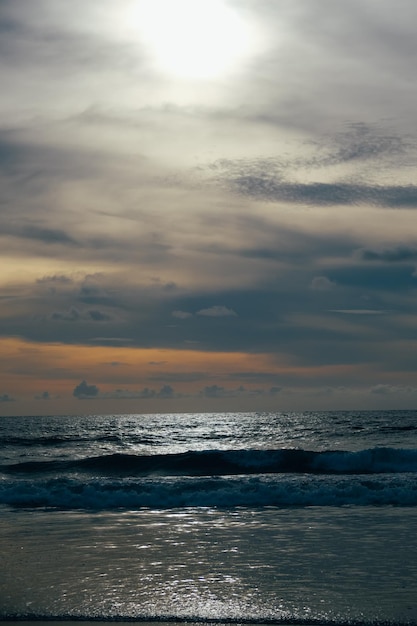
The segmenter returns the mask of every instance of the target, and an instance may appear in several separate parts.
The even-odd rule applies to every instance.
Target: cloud
[[[54,321],[69,321],[74,322],[78,321],[81,317],[80,313],[74,306],[67,312],[62,312],[56,311],[51,314],[50,319]]]
[[[283,388],[275,386],[270,388],[269,392],[271,395],[275,395],[281,392]]]
[[[147,388],[136,391],[137,390],[121,389],[120,388],[110,391],[100,393],[100,398],[108,400],[109,399],[118,400],[131,399],[146,400],[158,397],[157,396],[157,391]]]
[[[9,395],[10,394],[5,393],[1,395],[0,396],[0,403],[6,403],[13,402],[16,400]]]
[[[366,316],[379,315],[383,315],[389,312],[388,311],[373,309],[333,309],[329,312],[334,313],[348,315],[362,315]]]
[[[206,397],[214,398],[223,397],[227,394],[226,390],[222,387],[217,385],[212,385],[210,386],[206,386],[203,391],[203,395]]]
[[[355,122],[347,124],[347,129],[326,138],[326,143],[317,142],[318,154],[310,160],[309,164],[317,167],[321,167],[338,164],[343,164],[358,161],[389,159],[398,161],[399,157],[406,154],[411,148],[410,143],[401,136],[393,134],[387,134],[385,129],[376,125],[372,125],[361,122]]]
[[[168,399],[166,400],[182,397],[169,385],[164,385],[158,390],[147,387],[140,390],[118,389],[111,391],[104,392],[99,394],[99,397],[103,399],[112,399],[119,400],[128,399],[146,400],[157,399]]]
[[[45,391],[40,394],[35,396],[35,399],[47,401],[51,399],[51,397],[48,391]]]
[[[229,182],[235,190],[242,195],[272,202],[282,202],[321,206],[342,205],[354,205],[367,204],[395,208],[417,208],[417,185],[393,185],[389,186],[377,185],[373,186],[359,183],[325,183],[321,182],[305,183],[298,183],[284,182],[273,177],[259,177],[248,174],[239,176]]]
[[[269,389],[258,388],[254,389],[253,388],[247,389],[241,385],[237,388],[227,388],[215,384],[213,385],[207,386],[198,394],[208,398],[233,398],[240,397],[263,396],[274,396],[283,391],[282,387],[275,386]]]
[[[73,391],[73,396],[81,399],[94,398],[99,395],[99,388],[94,385],[88,385],[84,379],[80,384],[75,387]]]
[[[271,202],[321,206],[351,206],[365,204],[390,208],[417,208],[417,187],[413,183],[405,184],[382,184],[381,181],[373,182],[372,172],[368,173],[369,182],[363,182],[364,175],[363,161],[369,162],[369,167],[388,167],[387,158],[396,167],[400,166],[399,157],[406,163],[414,157],[410,142],[395,134],[389,135],[379,129],[364,123],[349,123],[348,130],[331,136],[325,135],[299,148],[300,156],[288,157],[221,159],[209,165],[207,169],[213,180],[246,197]],[[335,167],[350,164],[349,177],[346,171],[342,174],[334,175]],[[313,171],[317,171],[317,180],[311,180]]]
[[[332,290],[336,286],[335,282],[331,281],[325,276],[315,276],[312,280],[310,285],[310,289],[314,291],[328,291]]]
[[[199,310],[196,314],[200,316],[213,317],[224,317],[237,316],[236,312],[232,309],[230,309],[222,305],[216,305],[209,308]]]
[[[98,310],[90,310],[87,312],[90,319],[96,322],[110,321],[112,318],[111,316]]]
[[[361,248],[355,252],[357,257],[365,261],[380,261],[388,263],[394,263],[411,262],[417,260],[417,247],[399,246],[389,249],[378,250]]]
[[[193,316],[192,313],[191,313],[184,311],[178,310],[176,310],[172,312],[172,316],[179,319],[187,319]]]
[[[116,346],[126,344],[131,344],[135,343],[134,338],[130,337],[119,337],[107,336],[109,337],[101,336],[89,338],[89,342],[97,344],[112,346]]]
[[[400,386],[385,384],[378,384],[370,389],[370,393],[378,395],[383,395],[404,394],[417,394],[417,387],[408,387]]]
[[[50,319],[54,321],[65,321],[74,322],[83,321],[102,322],[106,322],[112,320],[112,317],[108,314],[98,310],[89,310],[82,312],[75,308],[76,307],[71,307],[70,311],[64,312],[56,311],[51,314]]]
[[[174,397],[175,395],[174,389],[169,385],[164,385],[157,394],[157,397],[160,398],[169,399]]]
[[[21,226],[8,229],[8,234],[17,237],[36,240],[44,244],[61,244],[79,247],[79,243],[65,231],[60,229],[54,229],[45,227],[32,226]]]

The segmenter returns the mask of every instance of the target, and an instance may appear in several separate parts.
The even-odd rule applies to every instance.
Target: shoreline
[[[122,626],[127,626],[133,624],[139,624],[143,626],[180,626],[198,626],[202,624],[217,626],[417,626],[417,622],[413,620],[396,621],[386,620],[340,620],[283,618],[259,619],[242,619],[190,618],[159,618],[123,617],[111,616],[107,617],[64,616],[60,617],[56,616],[51,617],[43,616],[21,616],[0,617],[0,623],[4,626],[12,626],[16,624],[30,626],[34,624],[44,624],[48,626],[60,626],[72,623],[84,626],[91,624],[98,626],[106,626],[110,624],[118,624]]]

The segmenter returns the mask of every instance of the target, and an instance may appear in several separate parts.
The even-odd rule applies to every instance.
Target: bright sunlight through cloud
[[[249,53],[254,38],[249,24],[222,0],[141,0],[135,5],[134,18],[141,38],[158,69],[176,78],[191,79],[208,79],[218,77],[236,68],[241,60]]]

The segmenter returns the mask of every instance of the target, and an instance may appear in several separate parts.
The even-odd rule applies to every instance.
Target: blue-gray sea
[[[417,412],[411,411],[180,414],[0,417],[0,620],[124,620],[316,623],[417,624]]]

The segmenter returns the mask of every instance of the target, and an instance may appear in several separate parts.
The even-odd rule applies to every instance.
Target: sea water
[[[0,619],[42,620],[66,619],[255,622],[402,624],[417,623],[417,413],[412,411],[189,414],[0,418]]]

